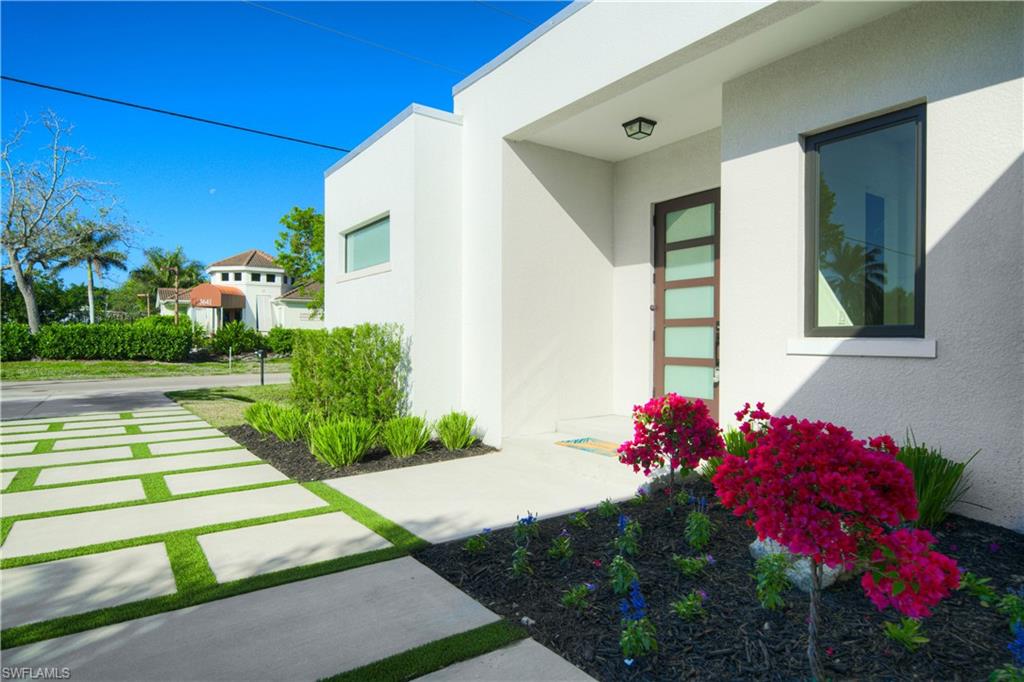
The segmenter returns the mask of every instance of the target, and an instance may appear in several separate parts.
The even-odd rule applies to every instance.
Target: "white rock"
[[[750,554],[755,560],[768,554],[785,554],[791,558],[791,567],[787,570],[786,574],[792,584],[805,593],[809,593],[811,585],[811,563],[809,558],[797,558],[792,555],[782,546],[774,540],[767,539],[763,541],[756,540],[750,544]],[[823,566],[821,581],[821,588],[824,589],[832,585],[843,573],[842,569]]]

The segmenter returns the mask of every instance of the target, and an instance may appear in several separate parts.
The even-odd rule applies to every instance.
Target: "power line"
[[[511,18],[535,27],[539,24],[531,20],[493,4],[487,0],[473,0],[477,3],[495,12],[502,14]]]
[[[422,64],[450,72],[459,76],[467,76],[467,73],[444,64],[432,61],[419,56],[342,31],[307,19],[290,14],[272,7],[266,6],[250,0],[240,0],[251,6],[327,32],[332,33],[352,41],[385,51]]]
[[[4,75],[0,79],[20,84],[123,106],[198,122],[273,138],[346,153],[352,151],[350,149],[251,128],[209,119],[107,97]]]

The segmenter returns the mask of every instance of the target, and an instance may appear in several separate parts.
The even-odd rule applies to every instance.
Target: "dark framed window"
[[[276,282],[276,275],[274,274],[267,274],[266,276],[266,280],[268,283],[272,283]]]
[[[805,332],[807,336],[924,337],[925,258],[925,105],[919,105],[805,138],[807,197]]]
[[[233,272],[233,277],[234,281],[241,281],[242,279],[242,273],[238,272],[234,273]]]
[[[250,277],[252,282],[257,282],[261,281],[261,275],[258,273],[251,273]]]
[[[226,273],[221,273],[221,281],[228,281],[229,277],[228,273],[224,272]]]

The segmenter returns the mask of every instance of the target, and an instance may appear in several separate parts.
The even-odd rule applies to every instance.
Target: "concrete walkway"
[[[566,435],[554,433],[506,440],[502,450],[491,454],[439,463],[331,480],[328,484],[432,543],[443,542],[476,534],[483,528],[495,528],[512,525],[517,517],[532,512],[542,517],[559,515],[594,505],[605,498],[616,500],[632,497],[645,479],[611,457],[556,445]]]
[[[177,405],[164,396],[164,392],[191,389],[259,385],[259,374],[238,374],[233,375],[157,377],[60,381],[10,382],[0,384],[0,419],[7,420],[48,417],[64,417],[86,413],[107,411],[117,413],[131,410]],[[290,374],[277,373],[264,376],[267,384],[289,383]]]
[[[313,680],[346,671],[442,638],[497,621],[498,617],[412,558],[403,558],[139,619],[4,651],[5,667],[69,668],[74,680],[120,681]]]

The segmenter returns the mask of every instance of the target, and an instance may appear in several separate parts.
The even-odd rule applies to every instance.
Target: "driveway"
[[[122,412],[140,409],[175,406],[163,393],[170,391],[204,388],[259,385],[259,376],[255,374],[239,374],[235,375],[100,379],[61,381],[8,382],[0,385],[0,420],[70,416],[93,412]],[[289,373],[266,374],[265,383],[287,383],[291,380]]]

